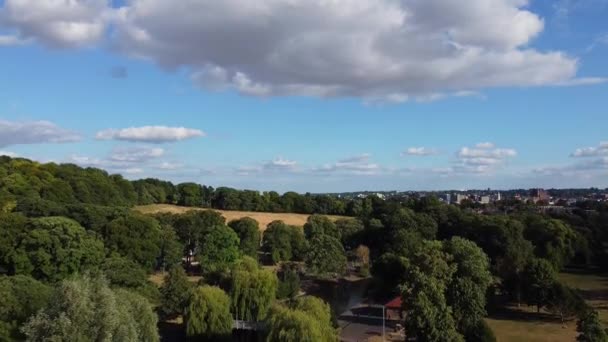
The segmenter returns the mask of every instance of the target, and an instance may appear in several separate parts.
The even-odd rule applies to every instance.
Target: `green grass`
[[[496,315],[487,319],[488,324],[492,327],[499,342],[567,342],[574,341],[576,337],[576,320],[569,321],[562,325],[559,319],[542,312],[540,314],[536,313],[534,308],[523,305],[519,308],[512,306],[507,308],[504,314]],[[608,327],[608,276],[584,273],[563,273],[558,276],[562,282],[572,287],[580,290],[587,303],[598,311],[604,324]]]

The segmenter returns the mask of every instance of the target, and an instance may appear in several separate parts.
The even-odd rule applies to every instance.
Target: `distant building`
[[[481,196],[480,201],[478,201],[482,204],[489,204],[490,202],[490,196]]]
[[[532,201],[536,203],[539,202],[549,202],[551,199],[550,194],[549,196],[548,192],[543,189],[533,189],[531,193],[531,197]]]
[[[461,204],[463,201],[468,199],[468,196],[466,195],[460,194],[456,194],[456,196],[454,198],[454,203],[457,204]]]

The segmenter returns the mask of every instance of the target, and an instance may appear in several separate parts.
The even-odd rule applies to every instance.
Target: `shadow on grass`
[[[514,308],[509,307],[505,307],[494,311],[487,317],[496,320],[503,320],[525,322],[548,323],[561,323],[559,317],[543,312],[535,312]]]

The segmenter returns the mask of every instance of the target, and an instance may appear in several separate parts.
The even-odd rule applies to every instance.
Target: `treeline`
[[[299,194],[291,191],[281,195],[276,192],[262,192],[247,190],[240,190],[224,187],[217,188],[191,183],[174,184],[170,182],[153,179],[129,181],[118,175],[110,175],[105,171],[94,168],[84,168],[71,164],[39,163],[25,159],[0,156],[0,210],[9,211],[19,205],[30,205],[37,203],[42,206],[49,206],[53,203],[70,204],[91,204],[105,206],[129,206],[152,204],[174,204],[185,206],[229,210],[272,212],[289,212],[309,214],[313,213],[358,216],[366,209],[366,201],[360,199],[352,200],[345,200],[326,195]]]

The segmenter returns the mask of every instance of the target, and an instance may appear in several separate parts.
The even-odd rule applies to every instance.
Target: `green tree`
[[[154,218],[138,214],[129,214],[111,221],[103,230],[103,235],[106,246],[110,251],[118,253],[137,262],[147,270],[152,270],[156,265],[161,251],[160,247],[161,241],[161,228],[159,222]]]
[[[480,323],[486,314],[486,295],[488,288],[492,282],[492,277],[489,267],[489,260],[486,254],[473,242],[459,237],[455,237],[450,240],[444,242],[444,251],[451,256],[451,262],[456,266],[456,270],[447,286],[446,296],[447,304],[452,308],[454,317],[459,331],[465,333],[478,328]]]
[[[175,265],[180,264],[182,260],[184,247],[179,241],[177,235],[175,231],[172,226],[166,225],[162,225],[160,235],[160,252],[158,258],[157,265],[157,269],[165,270],[166,268],[170,268]]]
[[[291,299],[298,295],[300,290],[301,283],[299,275],[297,269],[288,264],[283,264],[281,269],[278,274],[279,281],[277,293],[277,298],[282,299]]]
[[[305,252],[307,248],[307,244],[303,233],[302,228],[288,225],[281,221],[273,221],[268,225],[265,231],[264,230],[262,247],[263,251],[269,254],[273,262],[277,263],[281,261],[300,260],[304,257]]]
[[[583,299],[576,290],[572,289],[569,287],[558,282],[555,282],[552,287],[549,296],[546,306],[548,311],[560,317],[561,322],[563,324],[565,320],[579,314],[583,313],[586,309],[586,304]]]
[[[524,296],[529,306],[530,305],[536,305],[538,312],[543,307],[547,305],[550,297],[552,288],[557,280],[556,272],[551,263],[544,259],[533,259],[526,267],[523,274]]]
[[[252,321],[260,321],[265,319],[277,293],[278,281],[276,275],[273,271],[265,270],[261,269],[252,258],[248,262],[242,263],[238,263],[233,269],[231,273],[230,285],[231,309],[233,313],[239,320]]]
[[[341,241],[346,250],[351,250],[357,247],[362,239],[361,240],[361,235],[364,229],[364,225],[360,220],[351,218],[347,218],[343,219],[339,219],[335,221],[335,225],[337,229],[340,233]]]
[[[157,329],[157,319],[150,304],[142,297],[132,293],[126,294],[123,289],[116,293],[110,289],[104,278],[92,278],[86,276],[70,280],[65,280],[58,285],[47,307],[29,319],[23,329],[28,341],[142,341],[159,341]]]
[[[408,335],[422,341],[436,342],[443,341],[463,341],[463,336],[457,331],[451,308],[448,306],[445,294],[449,283],[456,271],[456,265],[451,264],[451,256],[443,251],[441,243],[437,242],[425,242],[420,251],[415,252],[406,263],[405,281],[401,288],[404,307],[406,313],[405,326]]]
[[[334,342],[338,340],[336,331],[331,324],[331,315],[329,306],[318,298],[310,297],[296,299],[292,308],[281,305],[275,305],[272,309],[268,320],[269,332],[267,339],[268,342]]]
[[[310,246],[306,258],[306,264],[307,268],[311,273],[320,275],[333,274],[343,274],[346,270],[346,265],[347,261],[344,249],[339,240],[328,235],[323,234],[314,236],[310,242]]]
[[[61,217],[50,217],[32,220],[31,229],[18,241],[16,249],[12,256],[12,269],[18,274],[25,274],[30,275],[37,279],[53,281],[61,280],[72,274],[96,268],[101,264],[104,254],[104,248],[103,243],[73,220]]]
[[[190,283],[184,270],[181,266],[175,265],[170,269],[165,278],[160,290],[161,296],[161,302],[160,311],[164,317],[169,318],[175,317],[183,314],[190,298],[192,290],[192,284]]]
[[[240,242],[237,235],[233,230],[226,226],[215,226],[205,237],[199,249],[199,253],[197,257],[200,262],[202,267],[205,272],[212,272],[226,269],[240,257],[239,246]]]
[[[45,307],[50,299],[52,290],[46,285],[27,276],[18,275],[9,277],[5,276],[0,276],[0,298],[2,298],[2,304],[0,304],[0,340],[4,341],[17,340],[23,340],[24,337],[19,329],[26,320],[40,310]]]
[[[230,313],[230,297],[218,287],[203,286],[199,287],[194,290],[185,314],[186,330],[188,336],[198,336],[210,340],[215,340],[226,339],[232,331],[233,319]]]
[[[597,311],[593,310],[586,310],[581,316],[577,322],[577,330],[578,334],[577,339],[578,342],[604,342],[608,341],[608,335],[602,325],[598,315]]]
[[[260,242],[261,236],[258,222],[250,217],[245,217],[240,219],[229,222],[228,225],[236,232],[239,237],[240,241],[240,249],[243,254],[257,259],[258,255],[258,250],[260,246]]]
[[[311,239],[318,235],[326,235],[330,236],[339,240],[341,237],[341,232],[337,228],[335,224],[326,216],[316,214],[308,217],[306,224],[304,226],[304,232],[306,239],[310,240]]]

